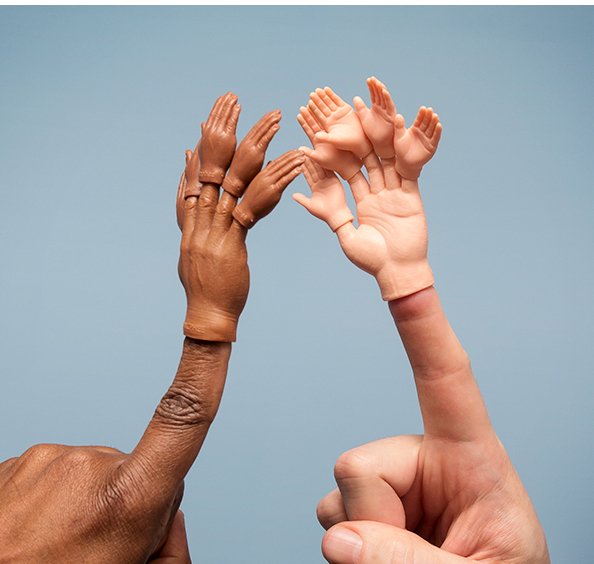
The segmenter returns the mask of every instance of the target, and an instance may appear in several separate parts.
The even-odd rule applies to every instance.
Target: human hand
[[[352,107],[342,100],[331,88],[327,87],[323,89],[319,88],[310,94],[310,101],[307,106],[323,130],[315,134],[316,141],[332,143],[338,149],[351,152],[361,160],[372,151],[372,147],[364,132],[360,121]]]
[[[230,352],[230,344],[204,342],[186,339],[176,377],[159,404],[142,438],[131,455],[109,447],[75,447],[47,444],[34,446],[19,457],[0,463],[0,560],[17,564],[44,562],[66,564],[141,564],[152,558],[177,556],[179,564],[187,562],[176,516],[183,494],[183,479],[197,456],[220,403]]]
[[[217,185],[221,184],[234,155],[236,144],[236,128],[241,106],[237,102],[237,96],[229,92],[217,99],[210,113],[206,122],[201,125],[202,137],[196,150],[201,164],[199,179],[201,183],[213,183]]]
[[[377,156],[383,159],[392,159],[394,155],[394,123],[396,115],[396,108],[388,91],[384,84],[374,77],[372,77],[367,80],[372,105],[371,109],[367,108],[363,100],[357,96],[353,100],[356,112],[361,122],[365,135],[370,141]]]
[[[437,114],[433,112],[432,108],[426,108],[422,105],[413,124],[409,129],[406,129],[404,117],[400,114],[396,115],[394,123],[394,149],[396,157],[396,171],[404,178],[415,181],[420,175],[422,168],[434,155],[441,137],[442,127]]]
[[[297,119],[313,146],[314,150],[302,147],[302,151],[310,158],[316,162],[324,169],[337,172],[343,179],[348,180],[360,170],[363,162],[351,152],[338,149],[331,142],[322,142],[317,139],[317,134],[323,131],[322,127],[316,119],[310,108],[301,107]]]
[[[191,560],[190,555],[185,524],[185,518],[182,511],[178,511],[174,519],[166,541],[162,548],[148,561],[153,564],[191,564]]]
[[[267,114],[255,124],[238,146],[223,184],[224,190],[237,197],[241,197],[249,184],[261,170],[264,160],[266,151],[270,142],[280,127],[279,122],[281,118],[280,110],[276,110]]]
[[[306,180],[312,191],[312,196],[309,198],[300,193],[296,193],[291,196],[314,216],[326,222],[332,231],[336,231],[340,227],[354,218],[346,202],[343,186],[334,173],[323,168],[308,157],[304,164],[303,170]]]
[[[323,543],[323,554],[332,564],[394,564],[404,562],[461,563],[465,562],[547,564],[550,560],[543,531],[527,494],[491,424],[467,357],[446,319],[434,287],[390,303],[390,308],[413,368],[424,425],[424,435],[386,438],[351,450],[340,456],[334,469],[338,486],[318,504],[318,518],[327,531]]]

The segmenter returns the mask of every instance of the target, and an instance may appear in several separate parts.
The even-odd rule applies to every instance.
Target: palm
[[[392,142],[394,131],[394,117],[389,115],[386,111],[379,107],[374,106],[370,109],[366,108],[359,110],[358,114],[365,133],[371,142],[374,148],[380,157],[385,156],[381,154],[381,148],[385,147],[389,149]]]
[[[412,126],[403,133],[401,137],[395,139],[394,144],[396,154],[399,160],[410,167],[422,166],[430,160],[434,153],[436,148],[418,128]]]
[[[387,159],[393,158],[394,154],[393,137],[394,139],[394,122],[396,115],[396,108],[389,92],[384,84],[375,77],[371,77],[367,81],[371,102],[371,109],[368,108],[360,97],[355,97],[354,102],[357,114],[363,126],[365,134],[371,142],[375,151],[380,158]]]
[[[385,266],[423,260],[427,253],[427,228],[421,200],[418,190],[405,191],[400,189],[384,189],[377,193],[369,193],[357,205],[357,213],[359,221],[359,227],[348,242],[340,241],[345,254],[355,264],[372,275],[377,275]]]
[[[350,151],[361,159],[371,151],[371,146],[364,132],[360,121],[352,107],[346,103],[329,88],[325,89],[318,89],[310,95],[310,101],[307,107],[323,130],[316,135],[317,140],[330,142],[343,151]]]
[[[355,150],[362,140],[362,130],[361,125],[352,107],[345,105],[333,111],[326,119],[325,126],[327,133],[331,136],[337,147],[351,151]]]
[[[441,136],[442,128],[438,115],[430,108],[421,107],[413,125],[406,129],[403,116],[397,115],[395,120],[394,141],[394,149],[396,157],[396,167],[402,177],[412,180],[417,179],[423,166],[432,158],[436,151]]]

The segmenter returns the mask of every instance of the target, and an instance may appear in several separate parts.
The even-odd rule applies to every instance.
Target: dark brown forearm
[[[136,459],[145,460],[149,465],[151,460],[163,460],[171,458],[170,450],[174,444],[176,465],[166,470],[168,474],[160,477],[171,484],[180,483],[198,455],[210,427],[216,415],[223,392],[231,350],[231,343],[201,341],[185,338],[182,355],[175,379],[157,407],[152,420],[134,453]]]

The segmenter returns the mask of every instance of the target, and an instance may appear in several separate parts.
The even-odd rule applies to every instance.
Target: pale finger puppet
[[[301,151],[293,150],[272,161],[261,170],[269,143],[279,128],[280,112],[275,111],[265,115],[249,132],[236,149],[236,132],[240,110],[236,96],[230,93],[218,98],[207,120],[202,126],[202,137],[194,151],[186,151],[186,166],[178,187],[176,202],[177,219],[182,231],[181,253],[179,274],[187,296],[187,310],[184,326],[184,335],[204,341],[235,342],[238,319],[245,305],[249,288],[249,273],[245,240],[248,229],[265,216],[277,205],[285,188],[300,172],[305,157]]]
[[[417,181],[418,175],[409,174],[409,170],[420,172],[422,167],[434,154],[441,132],[439,120],[433,121],[434,112],[421,109],[413,127],[405,131],[406,144],[394,142],[392,156],[389,141],[392,131],[394,140],[398,135],[398,115],[383,91],[390,95],[381,83],[372,81],[374,92],[371,113],[377,105],[376,116],[368,116],[357,100],[360,129],[366,140],[373,148],[372,152],[361,156],[368,174],[368,178],[360,171],[348,180],[356,205],[358,227],[352,220],[338,221],[334,218],[347,218],[344,198],[337,197],[340,180],[332,173],[330,178],[313,159],[305,165],[305,177],[312,191],[311,199],[297,193],[293,198],[314,215],[326,222],[337,235],[341,246],[347,257],[356,265],[376,278],[384,301],[389,301],[406,296],[433,285],[433,275],[427,257],[427,226]],[[354,143],[355,132],[349,116],[342,125],[343,140],[338,142],[330,136],[320,136],[324,141],[333,144],[336,149],[345,150],[344,139],[350,139],[350,148],[362,147],[360,140]],[[323,116],[337,127],[341,116],[348,115],[343,111]],[[402,162],[395,170],[385,166],[378,157],[378,152],[388,161],[395,158],[395,163]],[[323,176],[332,187],[331,191],[319,181]],[[390,129],[390,116],[394,121]],[[425,149],[421,153],[418,143]],[[426,117],[429,125],[424,127]],[[351,126],[350,134],[345,132]]]

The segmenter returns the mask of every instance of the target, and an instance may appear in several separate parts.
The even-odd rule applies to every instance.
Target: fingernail
[[[340,562],[346,564],[356,562],[360,555],[363,544],[361,537],[351,530],[344,527],[339,527],[330,531],[327,535],[324,544],[324,556],[331,561]]]

